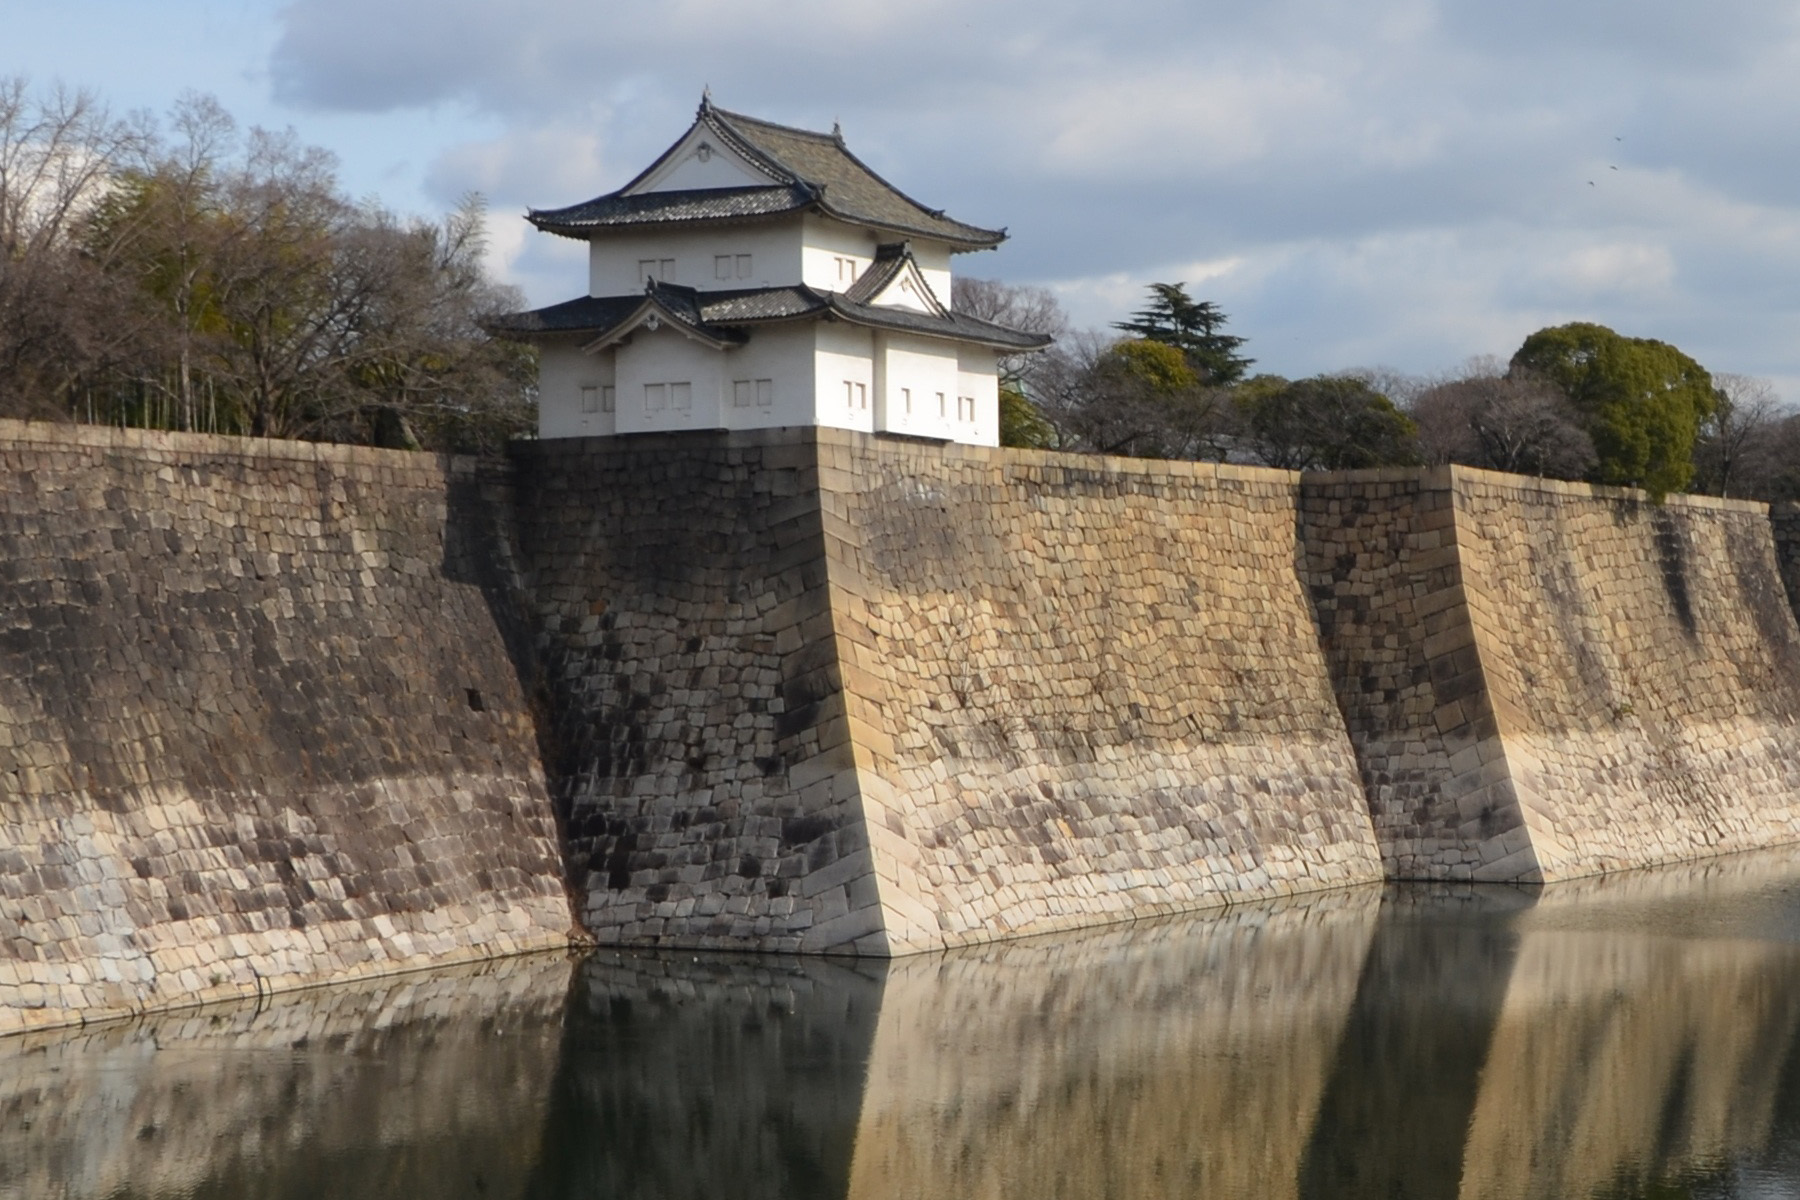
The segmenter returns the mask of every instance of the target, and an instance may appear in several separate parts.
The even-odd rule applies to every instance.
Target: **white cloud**
[[[1074,0],[900,6],[863,0],[674,0],[655,6],[544,0],[528,16],[478,0],[295,0],[284,9],[270,73],[280,97],[296,106],[375,114],[455,110],[481,120],[481,133],[436,155],[427,174],[434,196],[476,185],[494,199],[497,227],[526,204],[562,204],[618,185],[683,130],[704,82],[725,105],[816,128],[841,118],[853,148],[912,194],[973,221],[1011,225],[1016,238],[998,257],[963,260],[969,273],[1053,284],[1082,322],[1101,326],[1136,307],[1147,281],[1185,279],[1222,304],[1265,364],[1292,374],[1378,361],[1425,371],[1483,352],[1505,354],[1538,325],[1582,317],[1670,340],[1719,368],[1799,377],[1800,167],[1789,133],[1800,121],[1800,39],[1792,6],[1727,0],[1705,9],[1671,0],[1527,0],[1504,10],[1478,0],[1271,0],[1259,5],[1139,0],[1104,8]],[[580,287],[563,249],[515,228],[503,239],[508,269],[543,303]]]

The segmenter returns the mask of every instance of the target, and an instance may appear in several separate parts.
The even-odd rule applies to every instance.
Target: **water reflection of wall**
[[[1800,954],[1793,943],[1800,906],[1792,893],[1793,868],[1781,854],[1715,860],[1670,872],[1636,873],[1550,890],[1515,922],[1518,946],[1467,1137],[1461,1195],[1475,1199],[1589,1195],[1618,1180],[1690,1176],[1757,1153],[1769,1144],[1785,1069],[1792,1065],[1800,1029]]]
[[[1726,1174],[1753,1166],[1800,1195],[1800,1156],[1777,1152],[1800,1132],[1800,869],[1767,855],[1527,890],[1478,886],[1361,890],[887,962],[604,952],[583,962],[570,989],[566,963],[400,980],[387,989],[287,997],[269,1010],[178,1015],[61,1038],[46,1034],[0,1040],[0,1197],[73,1196],[789,1197],[802,1198],[1142,1196],[1491,1198],[1721,1192]]]
[[[582,965],[568,1015],[560,1068],[552,1089],[545,1148],[528,1193],[535,1197],[719,1197],[803,1200],[843,1197],[871,1035],[881,1003],[883,966],[814,959],[631,955],[599,952]]]
[[[553,1077],[570,967],[565,957],[534,958],[279,997],[262,1009],[249,1005],[177,1013],[75,1033],[25,1035],[0,1041],[0,1198],[65,1197],[325,1197],[392,1194],[429,1195],[435,1199],[520,1196],[538,1154],[548,1081]]]
[[[1379,893],[1359,889],[1270,906],[1246,906],[1211,918],[1177,920],[900,961],[892,965],[871,1055],[848,1193],[851,1197],[973,1197],[1289,1195],[1375,923]]]

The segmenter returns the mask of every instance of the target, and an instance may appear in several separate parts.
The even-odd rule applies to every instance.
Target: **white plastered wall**
[[[881,430],[917,436],[968,441],[966,422],[959,421],[958,356],[955,343],[883,331],[875,335],[879,402],[876,427]]]
[[[990,446],[999,445],[998,383],[995,351],[977,346],[960,346],[957,352],[958,366],[958,389],[960,394],[974,400],[974,421],[957,433],[957,440]]]
[[[729,353],[695,340],[666,326],[654,332],[640,328],[615,350],[617,398],[616,433],[719,428],[724,426],[721,402],[724,360]],[[646,386],[657,383],[668,389],[683,383],[689,387],[686,408],[679,408],[671,390],[664,390],[660,409],[647,408]]]
[[[870,329],[820,320],[811,327],[815,332],[815,393],[814,420],[821,425],[869,432],[873,432],[876,402],[873,364],[874,340]],[[846,383],[851,384],[855,402],[846,397]],[[853,391],[860,384],[861,392]]]
[[[754,186],[767,186],[775,182],[770,176],[744,159],[709,129],[697,122],[666,156],[664,162],[633,188],[629,194],[663,191]]]
[[[794,218],[778,223],[717,226],[683,231],[596,235],[589,243],[589,296],[635,295],[644,292],[644,281],[639,272],[641,262],[673,263],[670,270],[657,267],[661,280],[704,291],[794,285],[802,274],[800,219]],[[718,279],[715,260],[719,255],[733,258],[731,278]],[[736,257],[747,254],[751,258],[749,275],[738,275]]]
[[[815,322],[793,323],[750,327],[748,342],[727,352],[722,359],[723,383],[722,408],[725,426],[736,429],[812,425],[815,411]],[[757,402],[758,383],[768,382],[771,402],[767,407]],[[750,402],[741,406],[738,402],[738,382],[748,384]]]
[[[860,278],[873,262],[878,242],[875,232],[808,213],[804,220],[804,248],[802,254],[802,279],[808,285],[824,291],[845,292],[854,282],[840,271],[839,259],[853,259],[856,278]]]
[[[594,355],[584,354],[574,341],[541,344],[539,363],[539,437],[556,438],[606,435],[615,432],[614,414],[602,411],[582,412],[582,388],[603,389],[614,385],[614,360],[610,350]],[[603,393],[597,393],[596,406]]]
[[[952,285],[951,252],[946,244],[915,238],[912,242],[913,255],[925,280],[941,304],[949,308],[952,304]]]

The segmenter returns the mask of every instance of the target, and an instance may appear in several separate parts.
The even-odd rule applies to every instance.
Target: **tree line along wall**
[[[572,934],[620,944],[891,954],[1389,877],[1541,881],[1800,839],[1800,635],[1784,587],[1800,560],[1795,510],[1625,493],[1454,469],[1321,475],[937,445],[834,431],[780,430],[525,443],[509,469],[397,452],[10,423],[0,435],[0,1028],[13,1029],[559,944]]]

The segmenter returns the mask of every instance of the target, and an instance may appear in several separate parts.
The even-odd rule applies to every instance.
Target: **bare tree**
[[[1769,447],[1769,433],[1784,414],[1778,395],[1768,380],[1737,374],[1717,373],[1712,376],[1719,402],[1701,429],[1694,451],[1695,471],[1693,490],[1723,497],[1755,493],[1759,477],[1770,477],[1773,464],[1764,461]]]
[[[1561,478],[1581,478],[1595,460],[1593,444],[1568,399],[1553,384],[1523,372],[1507,372],[1496,359],[1472,359],[1461,375],[1426,386],[1414,395],[1408,409],[1416,424],[1422,456],[1430,463],[1458,463],[1509,472]]]
[[[81,226],[105,195],[116,173],[140,160],[149,138],[142,124],[115,119],[91,93],[58,88],[35,94],[24,77],[0,78],[0,414],[50,416],[77,376],[106,358],[119,335],[117,287],[78,252]]]

